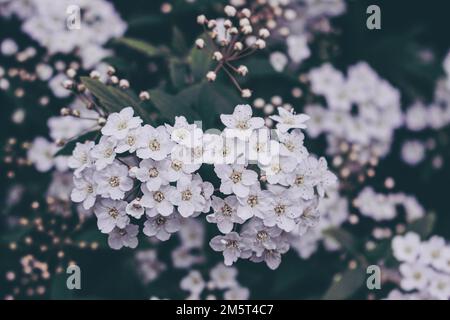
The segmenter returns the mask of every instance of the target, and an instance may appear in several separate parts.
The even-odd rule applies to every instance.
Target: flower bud
[[[259,36],[264,39],[268,38],[270,35],[270,33],[268,29],[264,28],[262,29],[260,29],[259,32]]]
[[[239,51],[241,51],[243,48],[243,44],[240,42],[236,42],[234,45],[234,50]]]
[[[263,39],[259,39],[255,42],[255,46],[259,49],[264,49],[266,47],[266,43]]]
[[[242,65],[238,67],[237,71],[240,75],[245,76],[246,76],[248,72],[248,68],[246,66]]]
[[[226,7],[225,5],[224,12],[230,17],[234,17],[236,15],[237,11],[233,6],[227,5]]]
[[[221,61],[223,58],[222,52],[221,54],[219,51],[217,51],[213,53],[213,59],[217,61]]]
[[[145,101],[150,100],[150,94],[146,91],[142,91],[139,95],[139,97],[141,101]]]
[[[205,24],[207,20],[206,16],[204,15],[199,15],[197,18],[197,23],[200,24]]]
[[[198,38],[195,42],[195,44],[198,49],[203,49],[205,45],[205,44],[204,40],[199,38],[199,40]]]
[[[211,71],[207,73],[206,77],[209,82],[213,82],[215,81],[217,76],[215,72]]]
[[[244,98],[250,98],[252,94],[251,90],[247,89],[243,89],[241,93],[241,96]]]

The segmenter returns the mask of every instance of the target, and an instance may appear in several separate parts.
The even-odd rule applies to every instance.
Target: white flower
[[[185,218],[192,216],[196,212],[200,212],[203,210],[205,203],[205,198],[201,195],[202,189],[201,185],[202,183],[201,179],[192,179],[192,175],[187,177],[184,177],[178,180],[176,188],[176,192],[174,192],[172,200],[174,204],[178,206],[178,210],[181,215]]]
[[[94,206],[96,200],[97,192],[97,185],[93,177],[94,171],[93,169],[87,169],[78,177],[74,176],[73,183],[74,181],[74,188],[71,193],[71,201],[78,203],[82,202],[83,208],[87,210]]]
[[[148,219],[144,224],[144,228],[143,230],[144,234],[150,237],[154,236],[158,239],[162,241],[166,241],[170,238],[171,234],[176,232],[180,229],[181,223],[181,219],[178,213],[174,211],[174,213],[168,216],[157,215],[153,217],[148,218]]]
[[[138,198],[136,198],[126,205],[126,213],[131,216],[137,219],[141,218],[141,216],[145,213],[145,209],[141,203],[140,199]]]
[[[140,127],[135,129],[129,130],[125,138],[122,139],[117,142],[116,150],[115,148],[116,153],[122,153],[127,152],[134,153],[138,147],[137,144],[140,133],[143,129]]]
[[[274,270],[278,268],[281,262],[281,255],[285,253],[289,250],[289,245],[286,241],[281,241],[281,238],[277,238],[275,241],[276,248],[274,249],[269,250],[265,249],[261,255],[262,256],[257,256],[253,255],[250,259],[251,261],[256,262],[260,262],[264,261],[268,267],[272,270]]]
[[[279,133],[280,149],[280,155],[286,157],[290,157],[299,164],[308,156],[308,152],[303,143],[304,139],[304,135],[299,129],[295,129],[290,133]]]
[[[262,255],[265,250],[275,250],[277,246],[276,239],[280,237],[283,231],[277,227],[268,227],[264,225],[260,219],[252,219],[245,225],[244,230],[241,235],[244,238],[248,239],[252,251],[259,257]]]
[[[204,241],[205,227],[203,223],[195,219],[186,219],[180,230],[179,235],[181,242],[183,247],[188,248],[202,248]]]
[[[211,282],[210,286],[215,289],[221,290],[235,287],[238,284],[236,279],[237,273],[237,269],[233,267],[228,267],[221,263],[212,268],[209,274],[210,276]]]
[[[409,232],[403,236],[395,236],[392,241],[392,247],[393,253],[395,257],[398,261],[405,262],[409,262],[411,263],[417,260],[420,250],[420,237],[416,234],[412,232]]]
[[[160,214],[164,216],[168,216],[172,214],[174,210],[173,205],[173,199],[175,191],[174,187],[170,186],[171,185],[161,186],[159,190],[152,191],[148,190],[146,186],[142,184],[141,189],[143,195],[141,200],[141,204],[146,208],[151,209],[146,211],[147,216],[157,216],[155,215]]]
[[[98,218],[97,223],[98,227],[102,233],[110,233],[116,226],[120,229],[125,228],[128,224],[130,220],[126,213],[125,209],[127,204],[125,201],[106,199],[102,199],[97,202],[94,208],[94,212]]]
[[[128,247],[133,249],[137,247],[138,243],[138,239],[137,236],[139,232],[139,226],[132,224],[128,224],[124,229],[114,228],[108,237],[108,243],[111,248],[117,250],[121,249],[123,247]]]
[[[441,300],[449,300],[450,296],[450,278],[448,275],[436,274],[430,280],[430,284],[428,288],[428,292],[434,297]]]
[[[56,145],[48,141],[42,137],[36,137],[33,142],[31,146],[27,153],[27,158],[35,165],[37,170],[41,172],[45,172],[50,170],[54,164],[54,156],[58,150]]]
[[[93,147],[91,151],[91,155],[94,160],[95,158],[95,165],[98,170],[102,170],[108,165],[113,163],[116,156],[115,149],[117,141],[111,137],[102,136],[102,137],[97,145]]]
[[[251,253],[248,245],[236,232],[232,232],[226,235],[214,237],[210,242],[211,248],[215,251],[219,251],[223,252],[224,259],[224,263],[226,266],[230,266],[240,258],[244,258],[245,259],[249,257]]]
[[[267,207],[264,212],[264,217],[263,221],[266,226],[272,227],[276,225],[281,229],[287,232],[290,232],[294,230],[296,226],[296,219],[300,216],[303,210],[301,203],[297,200],[292,199],[292,197],[286,190],[286,189],[280,186],[271,186],[273,187],[269,191],[273,192],[269,199],[269,203]]]
[[[136,152],[137,156],[142,159],[152,159],[158,161],[165,159],[171,151],[173,143],[170,140],[169,136],[165,127],[161,126],[154,128],[149,125],[145,125],[142,129],[139,134],[138,141],[138,148]]]
[[[260,167],[266,176],[268,183],[275,184],[288,185],[288,179],[291,175],[296,166],[296,161],[294,161],[289,157],[284,157],[274,156],[271,160],[269,164]]]
[[[267,205],[267,202],[270,195],[269,191],[262,191],[259,184],[255,184],[249,189],[249,194],[245,197],[238,197],[239,204],[237,210],[237,216],[243,220],[247,220],[255,216],[263,219],[263,212]]]
[[[212,205],[214,212],[206,217],[207,221],[211,223],[216,223],[219,231],[225,234],[230,233],[233,229],[234,223],[242,224],[245,221],[237,216],[237,210],[238,202],[236,196],[229,196],[224,199],[218,197],[212,196]]]
[[[301,62],[310,56],[310,51],[307,43],[307,39],[305,35],[292,35],[287,37],[286,41],[288,48],[288,52],[289,56],[293,62],[297,64]]]
[[[270,116],[270,120],[271,119],[277,122],[277,128],[282,132],[287,132],[288,130],[293,128],[304,129],[306,128],[305,122],[311,118],[305,114],[295,114],[281,107],[277,108],[279,115]]]
[[[250,187],[257,182],[258,176],[256,172],[251,170],[247,170],[243,165],[215,165],[214,170],[217,175],[221,180],[220,191],[225,194],[229,194],[233,193],[240,197],[246,197],[249,193]]]
[[[224,292],[224,299],[227,300],[246,300],[249,298],[250,294],[250,292],[248,288],[243,287],[239,286],[236,286]]]
[[[314,157],[309,157],[302,162],[298,164],[294,171],[288,176],[287,181],[290,186],[289,191],[294,198],[301,198],[305,200],[310,200],[314,198],[314,187],[318,181],[314,178],[317,161]]]
[[[270,58],[270,62],[275,71],[280,72],[282,72],[285,68],[288,62],[288,60],[285,54],[277,51],[278,52],[275,52],[271,53]]]
[[[192,294],[195,295],[200,295],[202,291],[203,291],[205,287],[205,283],[199,271],[193,270],[191,270],[187,276],[183,278],[180,284],[181,289],[188,291]]]
[[[74,174],[77,177],[79,177],[81,172],[86,168],[91,165],[92,165],[92,161],[90,153],[95,144],[93,141],[88,141],[82,144],[80,143],[76,143],[76,146],[73,151],[71,156],[68,159],[68,168],[75,169]]]
[[[211,205],[212,199],[211,201],[211,196],[212,196],[214,192],[214,188],[213,184],[207,181],[205,181],[201,183],[201,194],[204,198],[205,199],[205,203],[204,207],[202,211],[203,213],[207,213],[210,211]]]
[[[123,199],[126,192],[132,189],[133,185],[133,181],[128,175],[128,169],[125,165],[119,164],[115,162],[104,169],[100,171],[96,171],[94,174],[94,180],[97,184],[97,192],[103,197],[109,197],[114,200]]]
[[[248,154],[246,160],[255,162],[261,165],[268,165],[273,157],[280,155],[280,146],[278,142],[270,138],[270,131],[265,128],[254,131],[251,135],[248,142]]]
[[[334,186],[337,181],[337,177],[330,171],[328,169],[327,161],[323,156],[318,160],[314,158],[312,161],[316,163],[316,167],[314,171],[314,176],[316,180],[316,188],[318,193],[320,197],[324,197],[326,190],[330,187]]]
[[[226,127],[225,132],[226,137],[231,138],[235,137],[241,140],[247,140],[250,136],[253,130],[258,129],[264,126],[264,119],[257,117],[252,117],[252,110],[250,105],[237,105],[234,110],[233,115],[228,115],[222,114],[220,118],[222,122]]]
[[[445,240],[441,237],[437,236],[432,236],[428,241],[421,243],[420,258],[421,263],[430,264],[435,267],[439,267],[439,261],[442,257],[443,251],[445,248]]]
[[[155,161],[150,159],[146,159],[139,162],[139,167],[134,169],[133,172],[136,177],[139,181],[144,182],[146,186],[149,191],[154,191],[159,189],[163,185],[170,184],[167,175],[167,171],[170,164],[168,160],[159,161]]]
[[[314,200],[308,201],[303,204],[304,209],[297,222],[297,226],[296,230],[299,235],[303,235],[311,228],[315,227],[319,222],[320,217],[320,213],[318,209],[318,200],[316,197]]]
[[[402,289],[409,291],[415,289],[420,290],[424,289],[428,285],[430,277],[430,269],[423,265],[418,263],[410,264],[404,263],[400,265],[399,269],[402,276],[401,282],[400,284]]]

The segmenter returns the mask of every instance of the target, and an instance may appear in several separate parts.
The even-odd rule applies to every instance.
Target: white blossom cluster
[[[203,295],[205,299],[210,300],[222,299],[227,300],[248,300],[250,293],[249,289],[240,285],[237,279],[238,272],[237,268],[226,266],[220,263],[210,270],[209,275],[209,281],[205,281],[200,272],[196,270],[192,270],[180,281],[180,288],[190,293],[186,300],[199,300]],[[222,293],[224,297],[218,297],[216,293]]]
[[[274,33],[274,39],[281,39],[286,45],[286,50],[287,56],[284,52],[278,51],[271,53],[270,61],[275,70],[281,72],[289,62],[294,65],[299,64],[310,56],[311,52],[308,44],[313,36],[314,32],[329,32],[331,28],[327,19],[344,14],[346,7],[344,0],[275,0],[273,1],[260,1],[254,9],[256,20]],[[230,0],[230,4],[238,7],[249,6],[253,5],[252,1],[240,0]]]
[[[177,117],[174,126],[167,125],[156,127],[143,123],[141,118],[134,116],[132,107],[126,107],[119,113],[111,113],[102,129],[102,136],[98,143],[90,142],[78,143],[68,161],[69,167],[74,170],[74,188],[71,197],[74,202],[82,203],[85,209],[94,208],[100,231],[109,234],[109,243],[112,248],[136,247],[139,228],[134,222],[145,216],[143,234],[164,241],[180,229],[183,221],[207,212],[206,221],[216,224],[221,233],[209,242],[213,250],[223,252],[225,264],[230,266],[240,258],[248,258],[256,262],[264,261],[274,270],[281,261],[281,255],[289,250],[289,237],[303,234],[319,220],[318,204],[326,189],[335,183],[336,177],[328,170],[325,158],[318,159],[309,154],[303,144],[303,135],[299,129],[305,128],[306,115],[291,113],[279,107],[279,115],[271,117],[277,124],[277,141],[265,126],[262,118],[252,117],[251,107],[247,105],[237,105],[232,115],[221,115],[221,119],[226,128],[221,134],[204,132],[197,124],[189,124],[184,117]],[[214,171],[221,182],[217,189],[208,181],[204,181],[197,171],[204,164],[214,164]],[[237,225],[243,226],[238,233]]]
[[[404,210],[406,221],[410,222],[424,216],[425,214],[425,210],[415,197],[407,195],[403,193],[398,193],[384,194],[375,192],[373,188],[367,185],[358,195],[354,201],[354,205],[358,208],[361,214],[376,221],[380,221],[393,220],[398,216],[398,212],[397,208],[400,207]]]
[[[14,15],[22,20],[22,30],[48,50],[49,54],[61,53],[66,54],[75,52],[81,59],[86,69],[92,68],[103,58],[110,53],[102,47],[109,39],[123,35],[127,27],[126,23],[122,20],[110,2],[103,0],[60,0],[56,1],[48,0],[5,0],[0,3],[1,15],[8,16]],[[80,28],[74,29],[69,29],[67,23],[70,14],[74,14],[74,11],[67,11],[75,6],[80,9]]]
[[[395,258],[401,263],[399,267],[400,277],[400,288],[407,293],[405,294],[398,290],[396,290],[389,295],[387,299],[439,299],[446,300],[450,299],[450,247],[441,236],[434,236],[426,241],[421,241],[419,235],[413,232],[409,232],[402,236],[396,236],[392,241],[392,249]]]
[[[320,220],[315,228],[313,228],[302,236],[292,238],[290,243],[292,248],[298,252],[299,256],[303,259],[307,259],[317,251],[321,242],[327,251],[335,251],[341,248],[340,247],[339,243],[333,238],[325,236],[324,233],[327,229],[339,227],[349,219],[349,211],[348,200],[340,195],[337,189],[330,189],[327,193],[327,197],[321,200],[318,207],[318,211],[320,212]]]
[[[346,142],[361,147],[360,161],[364,163],[372,156],[383,157],[388,153],[393,139],[394,132],[402,123],[402,116],[399,91],[377,75],[375,71],[367,63],[361,62],[350,67],[346,78],[341,72],[328,63],[309,72],[309,77],[312,93],[325,98],[327,108],[317,104],[306,106],[305,111],[311,118],[307,131],[310,136],[315,137],[325,132],[328,142],[328,153],[333,154],[339,153],[340,142]]]

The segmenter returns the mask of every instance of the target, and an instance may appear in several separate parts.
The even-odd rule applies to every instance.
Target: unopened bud
[[[215,72],[211,71],[207,73],[206,77],[209,82],[213,82],[215,81],[217,76]]]

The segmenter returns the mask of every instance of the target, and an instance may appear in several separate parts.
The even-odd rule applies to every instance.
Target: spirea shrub
[[[303,114],[295,114],[279,108],[279,115],[271,117],[277,122],[276,129],[269,129],[262,118],[253,117],[250,105],[236,105],[233,114],[223,114],[219,117],[225,127],[222,132],[216,129],[203,131],[201,122],[189,123],[184,116],[176,117],[174,126],[167,124],[156,127],[146,124],[129,106],[109,115],[101,130],[101,136],[98,142],[89,141],[77,144],[67,163],[73,171],[74,188],[71,194],[72,201],[83,204],[85,209],[93,208],[100,232],[108,234],[108,242],[111,248],[138,247],[138,236],[141,231],[147,236],[166,241],[179,229],[184,219],[202,219],[217,226],[217,235],[210,240],[212,250],[223,253],[225,265],[230,266],[240,258],[258,262],[264,261],[273,270],[281,263],[281,255],[288,252],[291,240],[302,236],[319,221],[318,203],[326,195],[326,189],[335,183],[337,177],[327,169],[327,160],[309,154],[303,143],[304,136],[302,132],[309,117]]]

